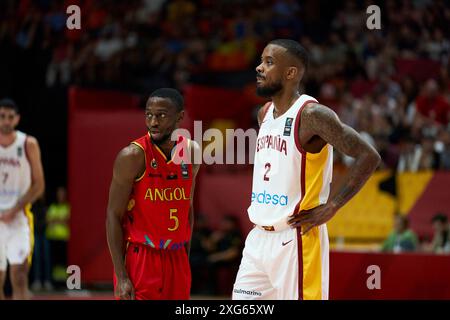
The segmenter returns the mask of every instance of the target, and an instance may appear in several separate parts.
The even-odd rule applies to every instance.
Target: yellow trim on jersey
[[[308,210],[318,206],[320,203],[320,195],[323,185],[324,172],[328,157],[329,153],[328,145],[325,145],[319,153],[306,153],[306,157],[303,160],[307,162],[304,167],[305,171],[305,194],[302,201],[300,206],[299,211],[304,210]]]
[[[322,300],[322,261],[320,241],[320,232],[319,227],[314,227],[306,234],[302,236],[302,250],[303,272],[303,300]]]
[[[35,239],[34,238],[34,217],[32,212],[31,211],[31,204],[27,204],[24,209],[24,212],[27,218],[29,226],[30,238],[30,252],[27,259],[29,266],[31,266],[34,248]]]
[[[141,148],[144,153],[145,161],[145,169],[142,175],[136,179],[135,178],[135,182],[137,182],[143,179],[145,175],[147,168],[147,161],[146,154],[145,150],[143,146],[137,142],[134,141],[131,143]]]
[[[166,156],[162,150],[155,144],[154,145],[156,149],[163,157],[167,164],[169,164],[174,160],[170,159],[169,162]]]
[[[306,235],[302,235],[302,250],[303,272],[303,299],[308,300],[322,300],[322,257],[320,235],[320,231],[319,227],[313,227]],[[302,161],[306,161],[304,166],[305,184],[305,194],[299,207],[299,211],[312,209],[320,205],[320,195],[324,186],[323,181],[327,163],[330,153],[328,144],[326,144],[319,153],[306,153]]]

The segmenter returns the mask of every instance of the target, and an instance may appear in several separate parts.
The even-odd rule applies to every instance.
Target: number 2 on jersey
[[[5,184],[8,178],[9,174],[10,173],[4,172],[3,173],[3,184]]]
[[[174,226],[172,228],[168,228],[169,231],[174,231],[178,229],[179,225],[179,220],[177,216],[176,216],[172,214],[177,213],[178,210],[176,209],[170,209],[170,214],[169,218],[170,220],[174,220]]]
[[[271,164],[269,163],[267,163],[265,164],[266,172],[264,176],[264,181],[269,181],[268,173],[269,173],[271,169]]]

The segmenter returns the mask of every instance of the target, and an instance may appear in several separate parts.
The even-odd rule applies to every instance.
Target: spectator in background
[[[69,223],[70,213],[70,206],[67,200],[67,193],[65,187],[58,187],[56,194],[56,201],[50,205],[46,215],[47,228],[46,229],[46,235],[50,242],[52,267],[52,278],[56,283],[65,281],[67,275],[66,271],[67,265],[67,245],[70,235]]]
[[[450,170],[450,132],[442,130],[439,135],[438,139],[435,143],[435,148],[438,154],[439,162],[439,169],[444,170]]]
[[[239,221],[237,217],[230,215],[226,215],[222,219],[219,229],[213,232],[210,238],[211,244],[212,252],[208,257],[208,261],[211,267],[212,282],[213,281],[217,282],[214,285],[216,294],[229,294],[232,290],[234,278],[238,270],[243,242],[239,226]]]
[[[206,216],[199,214],[195,220],[191,241],[190,258],[192,280],[191,293],[197,294],[200,293],[210,293],[208,286],[208,262],[207,262],[211,247],[210,238],[211,234],[211,230],[208,226]]]
[[[417,247],[418,241],[416,234],[412,230],[408,229],[409,222],[406,216],[398,215],[395,217],[394,230],[388,237],[384,242],[382,246],[382,251],[385,252],[399,253],[402,252],[415,251]]]
[[[432,252],[439,254],[445,253],[446,254],[450,254],[450,227],[448,222],[448,218],[445,214],[441,213],[437,213],[432,219],[433,226],[434,230],[434,236],[432,244]]]
[[[50,249],[50,245],[45,233],[46,225],[46,216],[47,208],[45,198],[45,194],[33,204],[32,210],[34,217],[34,232],[35,238],[34,247],[32,268],[33,282],[31,286],[32,291],[38,291],[43,288],[48,291],[54,290],[51,281],[51,268]]]
[[[420,95],[416,98],[416,107],[418,111],[423,115],[443,125],[447,124],[449,120],[448,116],[450,111],[450,105],[445,96],[441,93],[437,82],[433,79],[429,79],[425,84]]]
[[[399,146],[400,154],[397,167],[397,172],[417,172],[419,169],[420,160],[422,157],[422,147],[418,144],[415,143],[414,139],[409,136],[404,136],[400,138],[400,142]]]

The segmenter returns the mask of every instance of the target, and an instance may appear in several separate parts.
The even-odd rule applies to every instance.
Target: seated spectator
[[[211,232],[207,222],[206,216],[202,215],[198,215],[195,219],[191,241],[190,256],[190,260],[192,279],[191,292],[194,294],[207,294],[211,293],[207,279],[208,279],[208,256],[210,252],[210,238]]]
[[[395,219],[394,230],[383,243],[382,248],[382,252],[391,252],[395,253],[411,251],[415,251],[417,247],[418,241],[416,234],[411,230],[407,228],[409,223],[407,217],[401,215],[397,215]]]
[[[67,266],[67,244],[70,237],[69,218],[70,220],[70,206],[67,200],[67,195],[65,187],[59,187],[57,190],[56,201],[49,206],[46,216],[47,226],[46,231],[46,235],[50,242],[50,247],[52,267],[52,277],[54,282],[59,283],[64,282],[67,276],[66,270]]]
[[[434,235],[432,245],[432,252],[439,254],[445,253],[443,254],[450,254],[450,226],[448,222],[448,218],[445,214],[441,213],[437,213],[432,219],[433,226],[434,230]]]
[[[243,241],[239,226],[238,217],[227,215],[223,217],[219,230],[214,231],[210,238],[212,248],[212,252],[208,257],[208,261],[211,267],[213,286],[214,284],[216,294],[231,294],[234,281],[239,266]]]
[[[450,109],[450,105],[446,98],[440,91],[438,84],[434,79],[431,79],[426,82],[424,86],[421,94],[417,97],[416,102],[416,107],[419,112],[423,115],[429,118],[434,120],[439,123],[445,125],[449,122],[448,115]]]

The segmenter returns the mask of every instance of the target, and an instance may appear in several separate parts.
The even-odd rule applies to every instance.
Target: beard
[[[258,86],[257,84],[256,90],[256,94],[261,97],[263,97],[265,98],[274,96],[275,94],[282,90],[283,87],[281,81],[278,81],[274,83],[269,85],[263,86]]]

